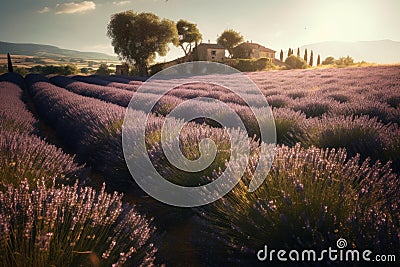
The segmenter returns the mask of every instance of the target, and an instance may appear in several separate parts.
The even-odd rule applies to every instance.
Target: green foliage
[[[112,15],[108,27],[107,35],[111,38],[115,53],[119,55],[120,58],[127,62],[132,63],[137,67],[142,76],[147,76],[148,66],[156,58],[156,53],[162,56],[166,55],[169,43],[176,43],[178,38],[177,28],[174,22],[166,19],[161,19],[156,15],[152,13],[136,13],[132,11],[126,11]]]
[[[322,61],[322,65],[331,65],[335,63],[335,61],[334,57],[330,56],[326,58]]]
[[[96,74],[105,76],[109,76],[110,75],[112,71],[108,68],[108,65],[103,63],[104,64],[100,64],[99,68],[97,69]]]
[[[70,65],[58,66],[50,65],[46,66],[42,66],[40,65],[32,67],[29,71],[31,73],[46,75],[51,74],[66,75],[70,75],[78,73],[78,70],[76,66],[74,65],[68,64]]]
[[[226,63],[234,68],[235,68],[240,71],[248,72],[255,71],[259,71],[263,70],[267,68],[272,68],[274,67],[273,63],[269,60],[265,58],[254,60],[256,59],[236,59],[230,60]]]
[[[179,37],[180,38],[175,40],[174,45],[177,46],[181,47],[185,54],[186,55],[188,55],[192,50],[192,45],[200,42],[202,38],[202,35],[197,27],[197,25],[181,19],[176,24],[177,32]]]
[[[232,55],[232,49],[237,45],[242,42],[243,42],[243,37],[240,33],[233,30],[234,29],[229,29],[227,30],[226,30],[218,37],[217,42],[218,44],[223,46],[226,50],[227,49],[230,55],[231,57]]]
[[[349,56],[345,57],[341,57],[335,61],[335,64],[339,66],[346,66],[353,65],[354,63],[354,59]]]
[[[307,63],[302,59],[301,58],[294,55],[290,55],[290,56],[286,58],[285,62],[287,69],[304,69],[307,67]]]

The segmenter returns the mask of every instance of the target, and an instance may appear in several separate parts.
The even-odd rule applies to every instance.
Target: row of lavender
[[[137,187],[130,177],[122,152],[121,131],[125,111],[123,107],[94,98],[80,95],[52,84],[45,77],[38,75],[28,75],[26,79],[29,92],[40,116],[47,123],[54,128],[63,143],[75,151],[80,159],[105,174],[108,179],[108,183],[122,190],[129,190]],[[195,157],[198,152],[197,146],[203,138],[210,137],[215,141],[218,147],[226,147],[229,140],[224,129],[210,127],[189,122],[180,136],[181,147],[183,154],[187,156],[191,155]],[[152,115],[147,119],[146,136],[146,141],[149,153],[158,154],[162,149],[160,145],[161,139],[161,131],[165,117]],[[224,168],[224,161],[227,156],[225,152],[218,154],[216,161],[218,165],[211,166],[199,175],[211,174],[214,169]],[[167,178],[185,183],[193,183],[193,181],[185,181],[185,179],[195,180],[194,176],[188,177],[177,176],[172,173]],[[144,113],[140,111],[135,111],[135,117],[145,117]],[[190,138],[190,143],[186,140]]]
[[[255,251],[262,248],[267,240],[278,247],[303,248],[317,247],[324,249],[341,237],[351,240],[353,247],[366,248],[372,244],[375,249],[382,252],[399,251],[399,184],[398,177],[392,173],[388,164],[371,163],[367,160],[360,163],[360,157],[350,158],[344,150],[305,148],[296,145],[291,148],[284,146],[278,146],[276,159],[271,171],[262,187],[254,194],[247,192],[246,182],[240,183],[235,190],[219,201],[199,211],[198,219],[204,238],[195,237],[194,243],[208,254],[202,254],[201,261],[207,260],[216,262],[256,263]],[[93,132],[92,137],[104,141],[93,147],[92,154],[100,153],[109,163],[103,161],[106,166],[123,163],[123,159],[110,152],[117,152],[120,148],[116,140],[120,139],[120,124],[113,122],[107,122],[107,131],[113,134],[104,134],[101,119],[104,115],[100,111],[119,107],[111,104],[65,92],[46,83],[32,83],[33,98],[38,106],[49,101],[42,114],[45,117],[59,117],[54,125],[68,125],[67,120],[71,119],[75,122],[63,129],[67,135],[74,132],[73,126],[83,132]],[[366,126],[372,123],[372,134],[389,134],[395,137],[396,126],[385,125],[367,117],[323,117],[314,125],[316,134],[312,132],[305,136],[288,135],[288,137],[309,139],[316,138],[311,135],[321,136],[321,142],[332,137],[340,146],[343,129],[349,129],[347,134],[357,145],[348,145],[355,151],[362,149],[377,138],[366,139],[360,144],[358,138],[364,131],[369,135],[370,130],[360,130],[359,124]],[[295,128],[299,131],[312,120],[306,118],[305,114],[288,109],[275,109],[274,116],[283,120],[277,120],[278,130]],[[162,120],[154,118],[152,125],[157,125],[147,141],[151,145],[149,153],[158,159],[162,173],[172,177],[181,182],[194,177],[183,175],[170,168],[164,168],[166,164],[156,151],[160,138],[155,136]],[[205,136],[214,135],[222,141],[224,132],[216,129],[208,128]],[[202,135],[196,136],[196,132],[189,131],[185,138],[202,140]],[[222,166],[223,160],[219,159],[213,168],[217,169]],[[35,100],[35,91],[43,93]],[[201,129],[201,126],[192,125],[190,129]],[[215,172],[209,177],[212,179],[219,172]],[[254,166],[256,162],[250,162],[248,167]],[[100,149],[107,142],[107,149]],[[129,177],[120,175],[121,180]],[[252,160],[257,159],[256,151]],[[318,135],[319,130],[326,135]],[[64,103],[71,103],[64,108]],[[187,154],[192,150],[187,148]],[[56,106],[52,111],[51,106]],[[246,180],[250,179],[249,173]]]
[[[398,166],[400,161],[398,155],[400,150],[398,138],[399,134],[400,106],[400,94],[394,88],[399,86],[398,78],[400,71],[398,67],[377,67],[373,68],[335,69],[308,71],[250,73],[249,76],[257,82],[273,108],[277,132],[278,143],[292,146],[298,142],[302,142],[303,146],[315,146],[323,148],[336,148],[343,147],[347,149],[349,154],[353,156],[359,153],[363,159],[369,157],[386,161],[390,160],[395,162],[394,167]],[[211,97],[226,102],[243,120],[250,136],[259,135],[259,130],[255,118],[240,97],[217,85],[193,83],[180,86],[169,92],[168,96],[163,96],[153,111],[164,116],[186,99],[198,97]],[[77,93],[97,98],[126,107],[133,95],[133,91],[117,90],[111,87],[117,85],[131,86],[121,83],[121,78],[105,77],[100,76],[92,77],[77,76],[73,79],[62,77],[55,77],[50,80],[56,84]],[[193,101],[190,107],[192,111],[200,114],[206,110],[210,113],[217,113],[222,116],[221,112],[215,109],[215,105],[201,101]],[[146,108],[148,103],[157,97],[158,90],[156,85],[150,92],[135,95],[135,100],[141,104],[134,106]],[[251,100],[251,105],[256,107],[263,104],[255,95]],[[206,120],[210,125],[215,126],[212,122]],[[113,78],[120,82],[112,82]],[[89,83],[94,83],[102,85],[93,85]]]
[[[1,160],[0,174],[2,178],[0,182],[3,186],[10,184],[19,184],[22,180],[27,179],[31,185],[36,184],[42,177],[46,179],[47,185],[51,184],[52,179],[56,178],[73,179],[82,168],[76,164],[74,157],[64,154],[62,150],[54,146],[49,144],[35,135],[38,131],[38,122],[27,108],[22,100],[23,93],[22,88],[24,81],[19,75],[12,73],[8,73],[1,76],[0,81],[0,126],[1,130],[0,139],[0,162]]]
[[[399,113],[400,95],[398,91],[400,70],[398,66],[382,66],[378,67],[335,69],[313,70],[295,70],[287,73],[277,72],[264,72],[250,73],[249,77],[256,82],[273,107],[286,107],[302,111],[309,117],[318,117],[325,113],[331,113],[337,115],[367,115],[371,117],[377,116],[382,122],[398,122]],[[170,94],[182,99],[198,97],[212,97],[228,103],[245,104],[241,98],[220,86],[205,84],[186,84],[174,89]],[[119,82],[121,78],[106,77],[102,76],[90,77],[77,76],[73,78],[86,83],[95,83],[110,86],[130,86],[122,83],[108,81],[116,78]],[[149,93],[157,93],[156,87]]]
[[[207,258],[203,253],[200,257],[210,265],[221,264],[231,261],[237,264],[257,264],[254,254],[268,241],[268,247],[313,248],[323,249],[330,246],[340,237],[351,240],[353,247],[362,248],[374,247],[375,252],[395,252],[399,250],[399,182],[397,176],[390,171],[390,165],[372,164],[368,160],[359,165],[360,158],[348,159],[360,152],[363,158],[369,156],[377,160],[395,160],[393,167],[399,166],[399,129],[394,123],[398,122],[397,112],[399,107],[398,92],[394,89],[399,87],[397,69],[382,67],[375,69],[359,69],[340,70],[342,77],[336,71],[326,70],[314,74],[328,80],[325,85],[331,84],[331,89],[315,88],[315,84],[290,84],[294,89],[288,88],[288,84],[284,84],[284,88],[272,86],[264,92],[273,106],[279,141],[292,145],[299,140],[305,146],[316,145],[320,147],[344,147],[348,150],[331,151],[312,148],[306,149],[297,146],[280,148],[267,182],[254,194],[248,193],[246,186],[242,184],[220,201],[199,211],[202,235],[194,237],[194,241],[200,248],[208,243]],[[175,96],[184,95],[181,99],[199,96],[211,96],[196,88],[184,88]],[[244,119],[249,111],[239,105],[231,105]],[[282,80],[288,83],[287,75],[280,73]],[[287,73],[294,76],[288,80],[292,82],[299,73]],[[351,81],[348,75],[352,75],[358,82]],[[266,78],[259,78],[258,82],[266,82]],[[267,75],[270,73],[257,73],[256,75]],[[302,73],[311,77],[314,73]],[[363,90],[359,90],[366,84],[370,84]],[[204,105],[192,108],[204,109]],[[371,72],[378,73],[375,77]]]
[[[156,249],[150,240],[154,230],[149,221],[137,213],[134,209],[122,204],[122,195],[116,193],[112,195],[107,194],[104,187],[98,192],[89,187],[79,187],[77,181],[73,186],[64,184],[69,181],[73,181],[81,171],[83,166],[78,165],[72,156],[65,154],[59,149],[34,134],[39,134],[38,122],[22,101],[23,93],[24,79],[15,73],[0,75],[0,240],[0,266],[73,266],[85,264],[96,264],[120,266],[124,264],[152,265]]]

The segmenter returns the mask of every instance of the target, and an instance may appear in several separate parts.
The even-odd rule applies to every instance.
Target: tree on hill
[[[312,66],[313,66],[313,51],[311,50],[310,58],[309,61],[309,65]]]
[[[290,56],[286,58],[285,63],[287,67],[287,69],[304,69],[307,67],[307,63],[300,57],[298,57],[294,55],[290,55]]]
[[[306,47],[304,54],[304,61],[307,62],[308,56],[307,52],[307,48]]]
[[[8,72],[13,72],[13,66],[10,54],[11,53],[7,53],[7,60]]]
[[[317,62],[317,66],[319,66],[321,62],[320,61],[320,56],[318,53]]]
[[[98,69],[97,68],[96,74],[104,76],[106,76],[110,75],[112,71],[109,69],[107,64],[102,63],[102,65],[101,63]]]
[[[300,57],[300,49],[298,47],[297,52],[297,56]]]
[[[335,63],[335,61],[334,57],[330,56],[326,58],[322,61],[322,65],[331,65]]]
[[[237,45],[242,42],[243,42],[243,37],[240,33],[235,31],[231,29],[227,29],[229,30],[225,30],[219,37],[218,36],[217,43],[222,46],[227,50],[228,50],[230,57],[232,57],[232,49]]]
[[[283,51],[281,48],[280,55],[280,61],[284,62],[283,61]]]
[[[136,13],[132,11],[126,11],[119,13],[113,14],[108,25],[107,35],[111,38],[115,53],[119,55],[120,59],[132,64],[139,70],[140,75],[147,76],[149,64],[153,62],[156,56],[156,53],[163,57],[167,52],[169,43],[176,43],[178,38],[177,28],[174,22],[166,19],[161,19],[156,15],[152,13]]]
[[[352,57],[348,56],[346,57],[342,57],[335,61],[335,64],[341,66],[348,66],[354,64],[354,61]]]
[[[202,38],[202,35],[197,27],[197,25],[193,23],[180,19],[176,24],[177,31],[179,38],[175,40],[175,41],[174,45],[178,47],[178,46],[181,47],[185,54],[185,56],[189,54],[192,50],[193,46],[197,46],[195,45],[200,42]]]

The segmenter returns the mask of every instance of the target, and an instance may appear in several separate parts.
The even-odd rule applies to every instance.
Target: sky
[[[106,36],[107,26],[112,14],[128,10],[132,10],[136,12],[151,12],[161,17],[176,21],[183,19],[196,23],[203,36],[203,42],[215,42],[217,37],[226,29],[233,29],[240,32],[246,40],[255,42],[278,51],[309,44],[326,41],[367,41],[389,39],[395,41],[400,41],[400,0],[354,0],[350,1],[338,0],[275,0],[232,0],[228,1],[218,0],[99,0],[86,1],[78,0],[73,1],[47,0],[0,0],[0,41],[26,43],[50,44],[63,48],[114,54],[110,39]],[[158,58],[158,61],[170,60],[184,54],[181,49],[172,46],[166,57]]]

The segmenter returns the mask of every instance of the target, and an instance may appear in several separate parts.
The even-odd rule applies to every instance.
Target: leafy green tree
[[[300,49],[298,47],[297,52],[297,56],[300,57]]]
[[[304,69],[307,67],[307,63],[300,57],[298,57],[294,55],[290,55],[290,56],[286,58],[285,63],[287,67],[287,69]]]
[[[354,64],[354,61],[352,57],[348,56],[346,57],[342,57],[335,61],[335,64],[341,66],[348,66]]]
[[[330,56],[326,58],[324,58],[326,59],[322,61],[322,65],[331,65],[335,63],[335,61],[334,57]]]
[[[218,36],[217,43],[222,46],[226,49],[228,50],[230,57],[232,57],[232,49],[237,45],[242,42],[243,42],[243,37],[240,33],[235,31],[231,29],[227,29],[229,30],[225,30],[219,37]]]
[[[320,60],[320,56],[318,53],[317,62],[317,66],[319,66],[321,62]]]
[[[101,63],[98,69],[97,68],[96,74],[106,76],[110,75],[112,71],[109,69],[107,64],[102,63],[102,65]]]
[[[120,59],[133,64],[139,71],[140,75],[147,76],[149,64],[153,62],[156,56],[156,53],[162,56],[166,55],[169,43],[176,43],[178,38],[177,28],[174,22],[166,19],[161,19],[156,15],[152,13],[136,13],[132,11],[126,11],[119,13],[113,14],[107,28],[107,35],[111,38],[115,53],[119,55]]]
[[[280,61],[284,62],[283,61],[283,51],[281,48],[280,55]]]
[[[178,47],[178,46],[181,47],[185,54],[186,55],[187,55],[192,51],[193,45],[196,46],[196,44],[200,42],[202,38],[202,35],[197,27],[197,25],[193,23],[180,19],[176,24],[177,31],[179,38],[175,40],[175,41],[174,45]]]
[[[312,66],[313,66],[313,51],[311,50],[310,58],[309,61],[309,65]]]
[[[306,47],[304,54],[304,61],[307,62],[308,56],[307,52],[307,48]]]

